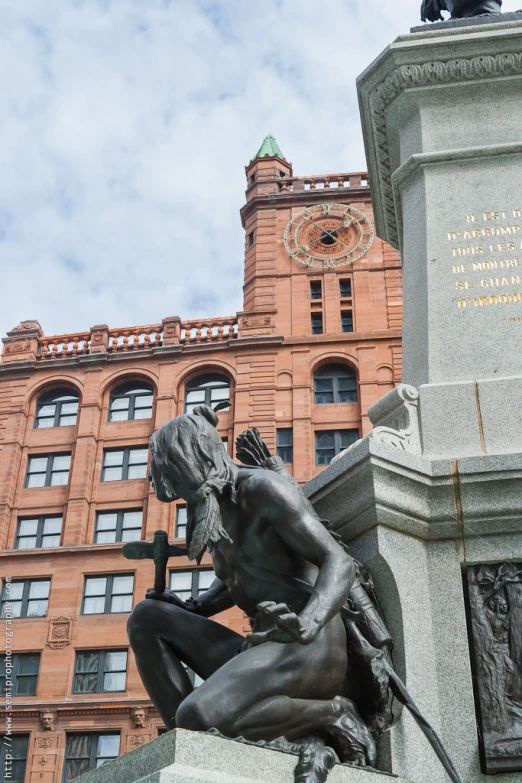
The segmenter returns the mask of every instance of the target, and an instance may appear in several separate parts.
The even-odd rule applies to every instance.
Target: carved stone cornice
[[[386,109],[397,96],[406,89],[437,85],[522,74],[522,53],[513,52],[500,54],[494,56],[482,55],[465,59],[461,58],[445,61],[434,61],[426,63],[400,66],[387,76],[372,94],[370,101],[373,130],[375,137],[375,148],[378,159],[378,169],[379,187],[383,200],[387,237],[388,241],[397,249],[399,240],[396,220],[395,205],[391,183],[392,168],[391,167],[386,118]]]
[[[455,40],[458,30],[419,33],[399,37],[357,80],[366,149],[376,215],[377,233],[395,247],[399,248],[399,231],[391,180],[394,170],[416,152],[415,142],[406,154],[398,148],[396,139],[392,137],[388,116],[392,103],[407,91],[416,96],[428,89],[507,79],[522,75],[522,55],[520,41],[522,34],[522,23],[514,24],[507,28],[500,24],[492,24],[468,31],[465,42]],[[482,91],[484,101],[489,100],[489,92]],[[413,114],[414,108],[409,105],[403,109]],[[442,106],[445,98],[441,94],[438,99]],[[415,105],[420,98],[414,96]],[[508,139],[498,139],[499,143]]]

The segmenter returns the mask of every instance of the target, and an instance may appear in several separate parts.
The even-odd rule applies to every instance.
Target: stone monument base
[[[202,783],[293,783],[297,756],[233,741],[207,734],[178,729],[167,733],[153,741],[136,749],[77,779],[81,783],[155,783],[191,783],[195,781]],[[409,783],[405,779],[383,773],[337,764],[328,774],[328,783],[395,783]]]

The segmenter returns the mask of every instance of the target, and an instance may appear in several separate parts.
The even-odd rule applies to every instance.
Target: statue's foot
[[[360,766],[373,766],[376,759],[376,744],[370,732],[360,716],[355,705],[350,699],[338,696],[332,702],[333,711],[331,724],[326,730],[332,746],[337,753],[341,761],[354,763]]]

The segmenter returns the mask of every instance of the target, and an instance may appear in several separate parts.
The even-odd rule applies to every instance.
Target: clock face
[[[291,257],[305,265],[320,268],[335,268],[350,264],[362,257],[369,249],[374,237],[373,227],[367,216],[362,212],[350,206],[332,203],[314,205],[302,211],[289,222],[284,233],[284,245]]]

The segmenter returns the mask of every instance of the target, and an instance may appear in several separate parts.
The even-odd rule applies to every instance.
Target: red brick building
[[[297,480],[304,483],[327,465],[332,456],[370,428],[366,409],[401,379],[401,269],[397,252],[374,236],[370,192],[366,173],[297,177],[270,136],[246,169],[247,191],[241,218],[245,234],[244,310],[233,316],[186,321],[171,316],[154,325],[115,329],[102,324],[75,335],[45,336],[37,321],[26,321],[7,334],[0,363],[0,549],[4,624],[9,632],[6,663],[13,710],[2,710],[1,721],[11,718],[14,763],[11,781],[57,783],[156,737],[162,725],[141,684],[125,631],[128,613],[153,582],[152,562],[124,560],[121,541],[152,538],[155,529],[167,529],[170,539],[183,538],[184,507],[158,503],[147,481],[147,446],[151,432],[193,404],[231,399],[230,409],[219,412],[219,430],[230,455],[237,435],[247,427],[257,427],[269,446],[286,460]],[[198,569],[185,558],[170,562],[171,584],[182,595],[197,594],[213,578],[208,555]],[[236,608],[222,615],[219,620],[242,632],[247,621]],[[10,748],[3,740],[2,765]]]

